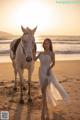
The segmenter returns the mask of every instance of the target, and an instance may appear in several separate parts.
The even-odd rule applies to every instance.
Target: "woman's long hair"
[[[43,48],[45,49],[44,45],[46,41],[48,41],[50,46],[50,51],[53,52],[52,42],[51,39],[47,38],[46,38],[43,43]]]

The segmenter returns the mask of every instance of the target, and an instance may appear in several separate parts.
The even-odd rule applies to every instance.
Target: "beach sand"
[[[28,90],[24,91],[24,103],[23,105],[19,104],[20,94],[19,79],[17,84],[18,88],[17,92],[14,92],[13,90],[14,80],[14,76],[13,69],[11,63],[1,63],[0,66],[0,111],[9,111],[9,114],[10,120],[41,120],[41,102],[42,98],[40,89],[39,80],[38,76],[39,62],[36,62],[35,65],[34,74],[33,72],[31,87],[31,93],[33,101],[32,105],[29,105],[27,102],[27,91]],[[56,61],[56,64],[54,68],[53,67],[53,71],[59,81],[64,87],[68,94],[69,94],[70,102],[69,104],[60,106],[56,106],[56,107],[50,109],[53,109],[53,113],[51,113],[51,114],[53,118],[52,120],[80,120],[80,61],[76,61],[72,60],[74,61]],[[24,75],[24,79],[26,79],[26,80],[24,80],[26,88],[27,88],[27,70],[26,72],[25,70]]]

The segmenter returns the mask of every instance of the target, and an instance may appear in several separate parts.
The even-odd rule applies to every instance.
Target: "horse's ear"
[[[32,30],[33,34],[36,32],[37,26]]]
[[[22,28],[23,33],[26,33],[26,29],[21,25],[21,30]]]

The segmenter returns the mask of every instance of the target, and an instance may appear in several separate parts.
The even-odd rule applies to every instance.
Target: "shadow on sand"
[[[27,105],[18,103],[16,107],[16,109],[14,113],[13,120],[33,120],[32,115],[32,104],[28,103]]]
[[[65,118],[60,114],[62,113],[54,113],[54,119],[52,120],[65,120]]]
[[[22,105],[18,103],[13,117],[13,120],[21,120],[22,111],[23,109],[23,105]]]

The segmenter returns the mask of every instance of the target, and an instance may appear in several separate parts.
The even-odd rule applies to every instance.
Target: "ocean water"
[[[43,47],[42,46],[43,40],[46,38],[50,38],[52,41],[53,49],[55,53],[56,60],[80,60],[80,36],[39,36],[41,37],[36,37],[37,53],[40,53],[38,52],[43,51]],[[9,62],[11,61],[9,56],[10,44],[12,40],[0,40],[0,62]]]

